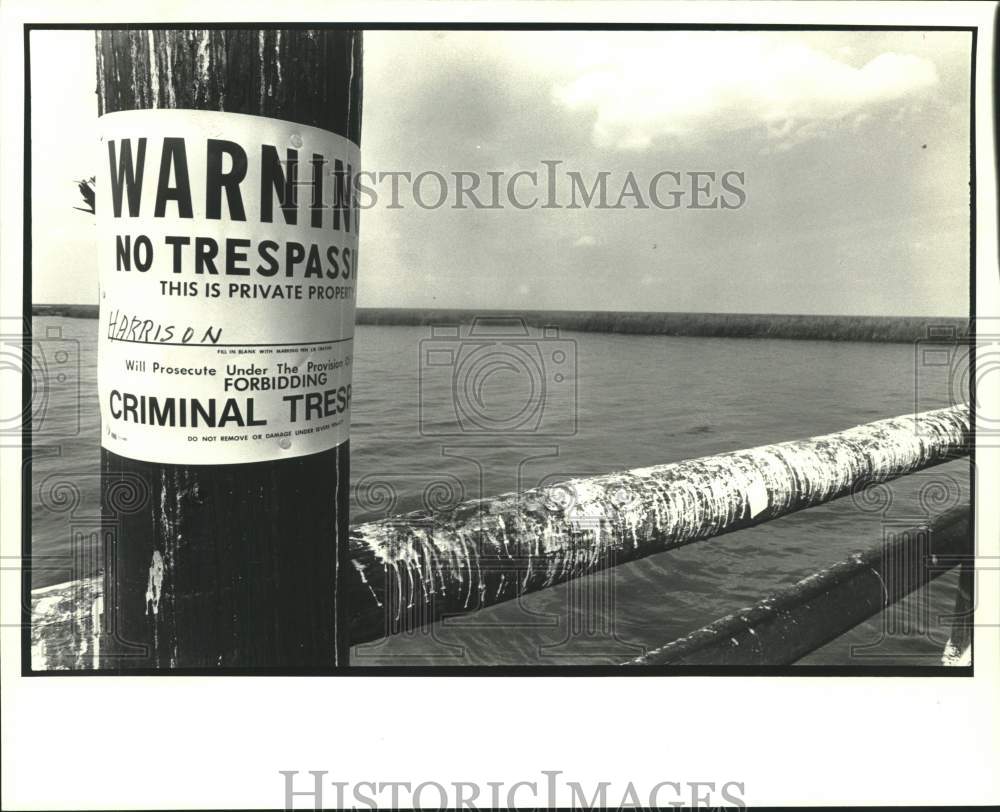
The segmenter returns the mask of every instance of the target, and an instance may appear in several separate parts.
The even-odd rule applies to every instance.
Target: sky
[[[369,172],[440,172],[449,182],[447,203],[436,209],[422,208],[402,179],[401,208],[390,208],[390,180],[368,181],[380,199],[361,213],[359,307],[436,307],[945,316],[968,314],[970,34],[963,32],[561,32],[377,31],[364,35],[363,168]],[[97,303],[94,217],[73,209],[80,201],[74,180],[96,174],[96,106],[92,32],[32,31],[33,281],[35,302]],[[455,208],[455,171],[481,178],[480,199],[490,203],[489,173],[504,172],[501,191],[515,171],[546,173],[550,164],[557,173],[556,207],[542,208],[549,187],[516,187],[518,203],[540,195],[539,206],[519,211],[503,192],[497,209]],[[692,209],[692,172],[741,173],[742,206]],[[622,198],[622,208],[568,207],[571,171],[591,185],[604,171],[612,205],[631,174],[640,193]],[[678,208],[657,208],[647,192],[652,179],[662,172],[677,172],[687,190]],[[439,185],[429,178],[421,187],[424,204],[436,202]],[[673,176],[661,176],[660,200],[668,200]]]

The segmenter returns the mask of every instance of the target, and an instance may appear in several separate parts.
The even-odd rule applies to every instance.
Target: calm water
[[[568,333],[485,357],[466,337],[432,336],[430,327],[359,326],[356,335],[352,434],[353,522],[552,482],[571,477],[651,465],[840,430],[863,422],[951,404],[947,367],[926,367],[912,345]],[[925,515],[918,496],[930,481],[941,482],[956,503],[968,500],[968,462],[960,460],[892,483],[893,501],[887,513],[865,511],[848,498],[751,529],[664,553],[500,606],[354,650],[354,661],[363,664],[528,664],[615,663],[691,631],[880,539],[884,522],[918,521]],[[98,569],[96,529],[99,521],[99,421],[96,394],[96,320],[36,317],[35,332],[48,374],[47,396],[37,408],[32,516],[36,587],[66,580],[75,572]],[[937,664],[948,632],[937,616],[952,610],[954,575],[950,575],[812,656],[811,662]],[[883,638],[883,629],[909,626],[927,616],[929,629]],[[503,436],[482,432],[481,427],[503,427]],[[541,375],[548,386],[541,402]]]

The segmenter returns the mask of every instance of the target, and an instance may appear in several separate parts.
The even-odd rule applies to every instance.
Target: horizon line
[[[495,314],[597,314],[620,315],[679,315],[776,317],[787,318],[826,318],[971,320],[971,314],[960,315],[926,314],[897,315],[844,313],[763,312],[741,311],[676,310],[589,309],[532,308],[455,306],[447,307],[418,305],[402,306],[384,306],[356,306],[356,311],[442,312]],[[99,311],[100,305],[96,303],[32,302],[32,315],[44,315],[36,312],[41,309],[70,309]]]

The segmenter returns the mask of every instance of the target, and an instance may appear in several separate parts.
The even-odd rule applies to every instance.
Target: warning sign
[[[230,113],[186,110],[142,110],[103,115],[97,179],[97,221],[100,292],[99,385],[103,447],[127,458],[174,464],[231,464],[295,457],[331,449],[349,438],[358,235],[355,179],[361,167],[358,147],[347,139],[324,130],[269,118]]]

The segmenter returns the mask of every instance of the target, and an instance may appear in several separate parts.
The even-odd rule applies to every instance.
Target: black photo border
[[[32,476],[32,434],[30,417],[32,401],[32,219],[30,34],[34,31],[58,30],[275,29],[496,31],[832,31],[965,32],[970,34],[970,228],[969,293],[970,388],[975,386],[976,360],[976,63],[979,26],[951,26],[879,25],[667,23],[369,22],[238,22],[100,23],[24,23],[24,84],[23,293],[22,312],[25,328],[22,368],[21,549],[21,676],[46,677],[86,677],[119,676],[122,672],[112,669],[68,670],[35,670],[31,668]],[[974,666],[797,665],[765,667],[729,666],[505,666],[346,666],[319,671],[294,669],[226,668],[129,669],[127,676],[441,676],[506,676],[529,677],[555,676],[676,677],[974,677]],[[970,456],[970,549],[975,549],[976,485],[975,456],[976,403],[973,389],[970,393],[972,444]],[[994,75],[1000,78],[1000,68],[994,54]]]

